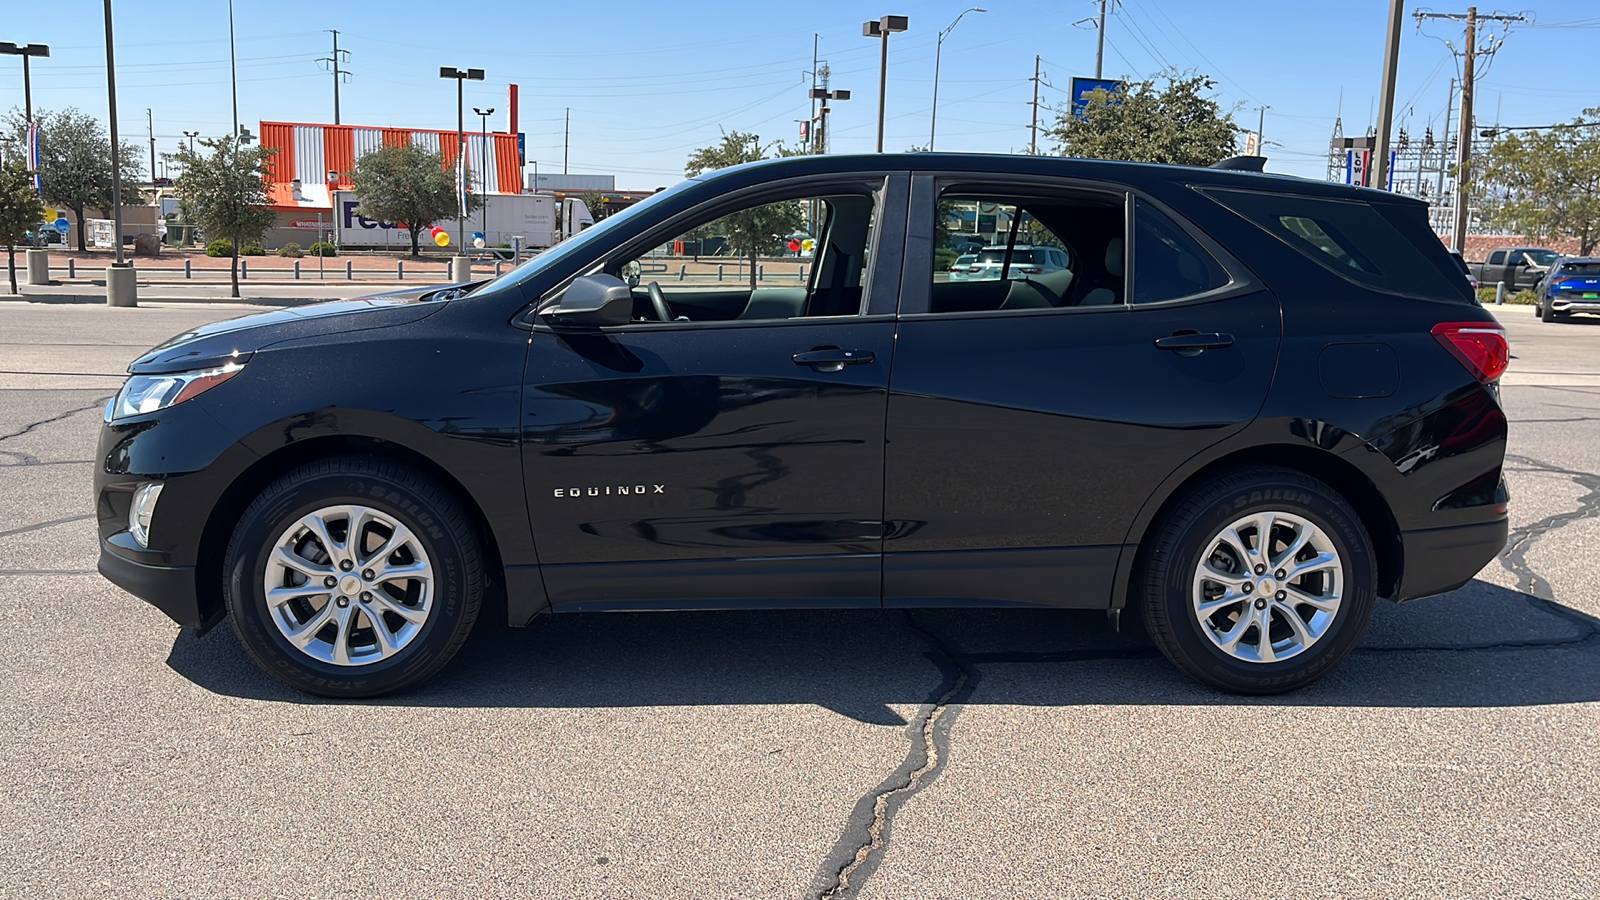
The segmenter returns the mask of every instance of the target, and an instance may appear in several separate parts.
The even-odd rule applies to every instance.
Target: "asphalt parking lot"
[[[1512,540],[1501,556],[1455,595],[1378,609],[1365,644],[1335,675],[1288,697],[1241,700],[1193,684],[1136,638],[1111,633],[1102,615],[1043,611],[652,614],[547,616],[528,629],[480,628],[459,659],[424,688],[378,701],[344,703],[307,698],[279,686],[253,666],[226,625],[198,640],[96,575],[91,480],[99,414],[131,358],[175,332],[253,308],[199,303],[114,310],[91,304],[0,302],[0,739],[0,896],[15,897],[995,897],[1594,897],[1600,889],[1600,321],[1542,324],[1523,306],[1495,310],[1510,331],[1514,358],[1502,390],[1511,421]]]

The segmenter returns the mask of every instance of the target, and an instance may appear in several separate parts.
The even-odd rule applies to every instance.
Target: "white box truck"
[[[470,250],[473,233],[484,233],[486,247],[514,244],[513,238],[520,236],[524,247],[531,249],[547,248],[593,224],[593,217],[583,201],[575,197],[560,198],[547,194],[480,194],[485,203],[466,220],[466,239]],[[353,191],[334,191],[333,196],[334,241],[342,248],[410,250],[409,230],[394,223],[372,219],[359,214],[360,198]],[[458,240],[458,220],[451,218],[434,223],[449,233],[452,248]],[[431,239],[424,235],[418,242],[432,248]]]

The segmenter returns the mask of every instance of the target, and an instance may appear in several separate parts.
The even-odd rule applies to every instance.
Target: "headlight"
[[[226,381],[242,370],[243,366],[237,363],[230,363],[218,368],[160,375],[134,375],[129,378],[113,402],[110,412],[110,420],[159,411],[197,396]]]

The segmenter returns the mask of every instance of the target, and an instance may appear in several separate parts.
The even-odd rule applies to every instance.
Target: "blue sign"
[[[1085,116],[1091,94],[1097,90],[1104,90],[1116,96],[1126,89],[1125,82],[1119,80],[1073,77],[1070,81],[1071,112],[1074,117],[1081,118]],[[1112,102],[1119,102],[1113,98]]]
[[[524,167],[527,165],[526,158],[526,134],[519,132],[516,137],[517,139],[517,147],[519,167]]]
[[[70,226],[69,221],[64,217],[59,217],[51,224],[55,230],[64,235],[68,233]]]

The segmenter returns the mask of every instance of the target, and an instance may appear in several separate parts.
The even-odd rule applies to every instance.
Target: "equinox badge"
[[[554,488],[553,493],[554,498],[573,498],[585,496],[591,497],[645,494],[665,494],[664,485],[659,484],[651,485],[638,484],[633,486],[621,485],[614,486]]]

